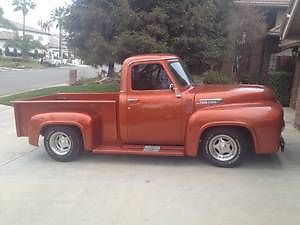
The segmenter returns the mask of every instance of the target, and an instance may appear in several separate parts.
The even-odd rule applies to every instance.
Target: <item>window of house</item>
[[[132,89],[135,90],[156,90],[169,89],[170,83],[171,83],[166,73],[161,64],[139,64],[141,65],[137,65],[132,68]]]

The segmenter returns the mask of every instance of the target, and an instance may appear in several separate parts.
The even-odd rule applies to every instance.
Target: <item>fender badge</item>
[[[211,99],[200,99],[199,102],[195,103],[198,105],[213,105],[218,104],[224,101],[222,100],[224,99],[218,98],[213,98]]]

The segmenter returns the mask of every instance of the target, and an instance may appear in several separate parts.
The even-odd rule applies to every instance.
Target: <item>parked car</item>
[[[29,136],[29,143],[38,146],[40,135],[44,137],[44,143],[47,153],[57,161],[71,161],[78,157],[81,151],[105,154],[128,154],[162,156],[178,156],[203,157],[216,166],[227,167],[234,167],[241,163],[247,152],[252,151],[258,154],[266,154],[275,153],[280,149],[281,135],[284,126],[282,106],[276,101],[274,93],[268,88],[260,85],[195,85],[191,81],[179,58],[175,55],[151,54],[131,57],[125,60],[122,66],[120,93],[64,93],[21,101],[13,102],[15,113],[17,136]]]

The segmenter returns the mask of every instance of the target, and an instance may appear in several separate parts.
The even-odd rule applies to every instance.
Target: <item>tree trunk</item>
[[[114,63],[111,63],[111,61],[108,65],[108,77],[113,77],[114,75]]]
[[[22,42],[21,50],[22,58],[26,58],[27,54],[27,52],[25,52],[25,40],[26,42],[25,37],[25,23],[26,15],[24,11],[23,14],[23,29],[22,31],[23,35],[22,39],[23,43]]]
[[[23,15],[23,41],[25,41],[25,17],[26,17],[24,12]]]
[[[62,56],[62,25],[63,24],[59,23],[59,58],[63,57]]]

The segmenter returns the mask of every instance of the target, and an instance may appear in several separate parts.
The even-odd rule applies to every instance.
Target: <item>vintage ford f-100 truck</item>
[[[215,165],[225,167],[232,167],[238,165],[242,160],[247,152],[253,151],[258,154],[275,153],[280,149],[281,141],[281,135],[284,125],[282,108],[269,88],[258,85],[196,85],[192,83],[187,72],[177,56],[162,54],[151,54],[132,57],[125,60],[122,67],[120,93],[82,93],[60,94],[13,102],[15,113],[17,136],[28,136],[30,144],[38,146],[40,135],[44,137],[44,143],[47,153],[53,158],[59,161],[70,161],[75,159],[83,149],[93,153],[114,154],[130,154],[160,156],[202,156]]]

